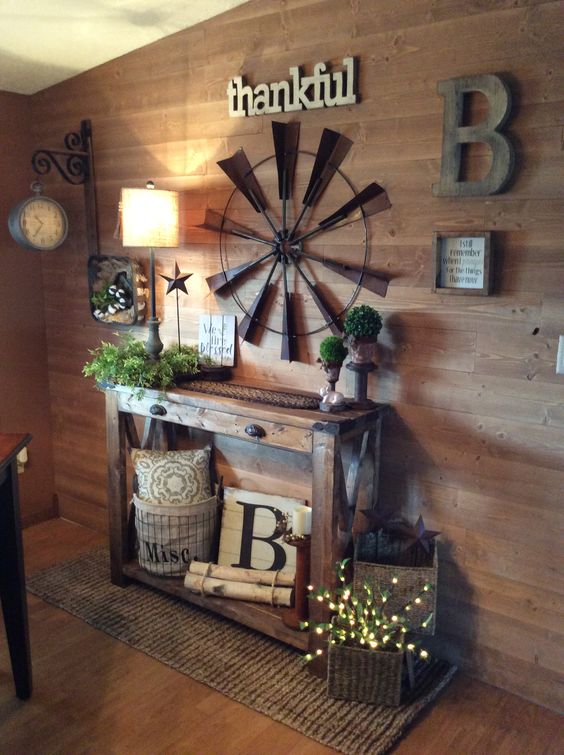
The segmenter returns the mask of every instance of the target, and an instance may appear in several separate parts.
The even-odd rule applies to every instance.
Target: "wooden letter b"
[[[514,165],[514,153],[512,144],[507,137],[499,132],[507,120],[511,109],[511,96],[508,87],[497,75],[484,75],[456,78],[438,82],[437,89],[440,95],[445,98],[443,128],[443,138],[440,183],[433,185],[433,196],[484,196],[498,193],[502,191],[511,177]],[[492,160],[488,174],[479,181],[459,181],[462,152],[461,145],[471,142],[484,142],[491,148]],[[489,104],[489,111],[484,121],[472,126],[462,126],[463,116],[464,94],[477,90],[486,96]]]

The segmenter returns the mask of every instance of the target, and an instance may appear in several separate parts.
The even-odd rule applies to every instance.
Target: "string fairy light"
[[[412,627],[407,614],[414,604],[421,605],[421,595],[435,588],[428,582],[399,610],[396,602],[396,610],[392,613],[391,609],[394,587],[400,583],[400,579],[394,575],[389,589],[379,586],[376,591],[381,600],[374,602],[374,588],[365,582],[361,591],[354,592],[351,584],[346,583],[345,568],[347,560],[337,564],[338,587],[332,592],[323,586],[315,590],[312,585],[308,585],[309,597],[325,604],[332,615],[329,620],[321,623],[301,622],[300,628],[309,629],[319,636],[326,635],[328,646],[343,645],[361,647],[367,651],[405,652],[416,653],[424,660],[430,657],[426,650],[418,650],[417,643],[408,640],[408,634]],[[310,661],[324,652],[319,648],[303,657],[303,661]],[[419,626],[425,628],[432,618],[433,614],[429,614]]]

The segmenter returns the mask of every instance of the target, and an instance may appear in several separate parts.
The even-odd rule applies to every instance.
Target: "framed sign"
[[[235,315],[201,315],[199,321],[199,353],[212,359],[215,365],[234,366],[235,350]]]
[[[286,527],[284,518],[292,519],[292,512],[303,507],[306,501],[282,496],[226,487],[224,491],[224,501],[220,537],[218,564],[249,569],[261,569],[295,572],[296,548],[283,542],[283,535]]]
[[[463,295],[489,295],[492,289],[491,238],[490,232],[435,232],[433,243],[433,292],[448,293]]]

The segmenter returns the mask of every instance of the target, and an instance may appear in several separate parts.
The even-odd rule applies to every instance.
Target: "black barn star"
[[[170,293],[174,290],[178,290],[188,294],[186,287],[186,280],[193,275],[190,273],[186,274],[180,272],[177,262],[175,260],[175,268],[174,277],[170,277],[162,274],[160,276],[168,282],[166,294]]]

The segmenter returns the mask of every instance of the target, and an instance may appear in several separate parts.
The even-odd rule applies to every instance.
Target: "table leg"
[[[19,505],[16,460],[6,469],[4,479],[0,481],[0,592],[4,621],[17,697],[23,700],[28,699],[32,691],[32,673],[25,582],[23,551]]]
[[[123,573],[123,568],[129,559],[128,521],[126,467],[126,427],[124,416],[118,411],[117,395],[115,391],[106,390],[107,446],[108,470],[108,504],[111,580],[114,585],[123,586],[128,584],[129,580]]]

